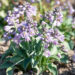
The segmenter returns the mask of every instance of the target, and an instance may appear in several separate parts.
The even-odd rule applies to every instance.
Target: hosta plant
[[[9,48],[2,56],[2,60],[4,60],[4,62],[1,66],[0,64],[0,68],[6,68],[6,74],[9,75],[13,75],[14,70],[16,69],[21,70],[25,73],[26,72],[34,72],[37,74],[35,75],[40,75],[42,73],[47,70],[53,74],[51,75],[58,75],[57,68],[57,67],[55,63],[56,61],[60,62],[64,62],[67,63],[67,57],[66,53],[68,50],[64,45],[63,43],[65,38],[63,34],[63,33],[60,32],[59,27],[60,27],[62,22],[63,22],[63,16],[60,8],[58,8],[53,11],[46,11],[48,12],[43,11],[43,14],[40,15],[40,19],[38,23],[35,19],[35,16],[37,19],[37,10],[36,6],[32,6],[30,3],[26,2],[22,5],[18,5],[18,6],[13,8],[13,11],[8,11],[8,14],[6,18],[5,19],[7,22],[9,24],[4,27],[5,32],[4,37],[6,40],[10,40],[11,42],[11,44]]]

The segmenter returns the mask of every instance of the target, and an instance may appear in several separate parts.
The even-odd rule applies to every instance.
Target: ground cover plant
[[[17,69],[23,71],[24,73],[28,72],[32,73],[34,72],[37,74],[35,75],[40,75],[47,70],[54,75],[58,75],[57,66],[55,63],[58,61],[58,62],[62,62],[66,63],[68,62],[67,59],[68,59],[67,54],[68,48],[66,48],[66,46],[64,42],[67,41],[64,39],[66,39],[64,35],[66,34],[67,36],[66,31],[64,34],[62,31],[63,26],[65,22],[63,22],[64,17],[62,13],[62,11],[60,7],[56,7],[55,9],[46,11],[43,8],[41,4],[41,1],[38,1],[40,7],[39,9],[35,6],[31,5],[30,3],[25,1],[23,4],[20,4],[15,7],[14,7],[12,11],[8,11],[8,13],[5,19],[7,23],[7,24],[4,28],[5,32],[4,34],[4,38],[11,41],[11,44],[9,48],[2,56],[2,60],[4,60],[4,62],[0,67],[1,68],[5,68],[6,70],[6,74],[9,75],[13,75],[15,69]],[[40,12],[40,17],[38,21],[37,22],[38,9]]]

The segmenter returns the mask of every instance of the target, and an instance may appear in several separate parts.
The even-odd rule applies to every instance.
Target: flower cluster
[[[50,24],[51,22],[53,26],[60,26],[63,21],[63,16],[60,8],[56,9],[55,8],[54,12],[48,11],[50,12],[46,12],[45,16],[47,20],[48,19],[50,22]]]
[[[35,11],[37,10],[35,6],[33,6],[26,2],[24,5],[19,5],[18,7],[14,7],[13,12],[9,11],[8,14],[9,15],[5,18],[6,22],[7,20],[8,26],[5,26],[4,29],[7,33],[4,34],[5,39],[7,37],[9,39],[11,39],[13,35],[14,38],[13,39],[18,45],[21,41],[21,38],[25,39],[25,41],[30,41],[31,40],[30,37],[35,36],[33,35],[37,34],[37,22],[33,20],[33,18],[31,17],[36,16],[37,12]]]
[[[63,18],[62,20],[63,16],[62,13],[60,9],[58,10],[56,9],[52,12],[49,11],[47,12],[43,15],[42,14],[42,19],[45,19],[41,21],[40,26],[38,22],[37,24],[37,21],[33,20],[33,16],[36,16],[37,12],[36,10],[38,9],[36,7],[31,5],[27,2],[26,1],[24,5],[19,5],[19,6],[14,8],[12,12],[10,11],[8,12],[8,16],[4,19],[7,21],[8,25],[4,27],[5,32],[6,31],[4,35],[5,38],[9,39],[13,39],[13,41],[17,44],[21,43],[23,41],[28,41],[26,42],[32,41],[32,37],[33,38],[37,40],[42,40],[42,44],[44,45],[44,51],[43,55],[47,57],[49,57],[51,54],[49,48],[51,45],[51,44],[56,46],[57,45],[61,45],[61,44],[64,40],[64,36],[58,29],[58,28],[61,24],[63,20]],[[57,55],[61,57],[60,53]]]
[[[44,21],[42,21],[41,26],[41,31],[42,29],[40,36],[39,34],[40,39],[44,40],[43,41],[45,52],[44,54],[47,58],[50,54],[51,56],[50,52],[48,55],[49,50],[48,50],[51,44],[54,45],[58,45],[59,46],[60,44],[62,51],[63,49],[63,51],[67,52],[67,50],[64,46],[62,50],[62,43],[63,41],[64,43],[64,35],[60,32],[58,28],[61,24],[63,20],[63,16],[61,11],[55,11],[51,12],[50,11],[46,12],[44,16],[42,16],[44,19]],[[59,53],[58,56],[60,55],[61,56]],[[47,51],[47,52],[46,53],[46,51]],[[45,54],[46,54],[47,55],[45,55]]]

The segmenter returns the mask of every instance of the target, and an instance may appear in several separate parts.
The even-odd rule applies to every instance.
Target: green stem
[[[40,9],[41,14],[42,12],[42,1],[40,0],[39,3]]]

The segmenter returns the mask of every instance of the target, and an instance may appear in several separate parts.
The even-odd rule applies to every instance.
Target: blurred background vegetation
[[[3,35],[2,35],[4,31],[3,32],[3,27],[7,24],[4,19],[6,16],[8,10],[12,9],[14,5],[12,4],[11,0],[0,0],[0,37],[1,39]]]

